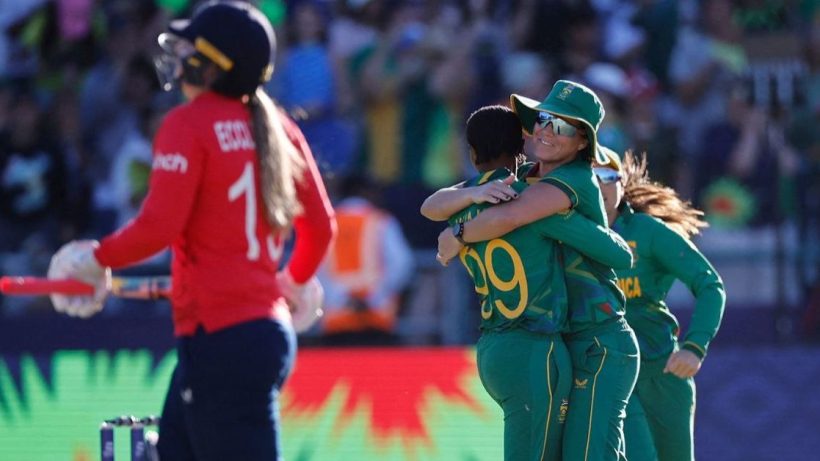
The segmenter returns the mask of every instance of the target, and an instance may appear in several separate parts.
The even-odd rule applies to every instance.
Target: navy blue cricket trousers
[[[296,339],[292,327],[277,320],[264,319],[244,323],[209,334],[200,327],[193,336],[182,337],[177,340],[178,363],[173,373],[163,409],[159,432],[158,452],[162,461],[221,461],[232,460],[255,461],[280,461],[278,394],[293,366],[296,348]]]

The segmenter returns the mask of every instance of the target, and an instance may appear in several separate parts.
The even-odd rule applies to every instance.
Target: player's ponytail
[[[276,229],[290,229],[295,217],[303,211],[297,196],[296,183],[302,179],[305,163],[285,132],[280,112],[261,86],[250,96],[248,103],[251,112],[252,130],[260,168],[261,193],[264,203],[266,219]]]
[[[624,195],[623,200],[627,201],[635,211],[645,213],[661,220],[678,233],[687,238],[699,234],[701,228],[709,226],[703,219],[704,212],[693,207],[691,202],[682,200],[673,189],[662,184],[653,181],[648,177],[646,154],[642,154],[640,159],[636,158],[631,151],[626,151],[623,160],[622,174],[624,178]]]

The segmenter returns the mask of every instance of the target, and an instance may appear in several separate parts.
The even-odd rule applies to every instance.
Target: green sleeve
[[[465,222],[469,221],[472,217],[472,212],[477,208],[474,204],[473,206],[463,209],[449,217],[447,223],[448,226],[453,226],[460,222]]]
[[[539,180],[558,188],[570,199],[570,209],[574,209],[597,224],[606,226],[606,214],[600,189],[592,171],[591,166],[587,160],[579,159],[568,164],[562,165]]]
[[[725,294],[723,282],[711,264],[690,241],[661,223],[656,229],[652,238],[652,253],[663,268],[686,285],[696,298],[695,309],[686,335],[682,347],[695,353],[701,357],[705,356],[710,342],[718,330],[725,307]]]
[[[608,228],[598,225],[574,211],[570,211],[542,219],[534,223],[542,235],[561,242],[575,249],[585,256],[614,269],[630,269],[632,264],[632,254],[628,245],[620,235]]]
[[[578,204],[580,200],[579,195],[576,191],[570,184],[570,183],[561,178],[551,176],[547,176],[539,181],[556,187],[566,194],[570,200],[571,204],[571,208],[575,208]]]
[[[472,219],[483,210],[493,205],[485,202],[478,204],[473,204],[455,213],[448,218],[448,226],[452,226],[461,222],[466,222]],[[491,180],[505,178],[512,174],[507,168],[502,168],[480,174],[461,183],[462,187],[474,187],[479,186]],[[519,194],[528,186],[525,182],[516,181],[509,186]]]

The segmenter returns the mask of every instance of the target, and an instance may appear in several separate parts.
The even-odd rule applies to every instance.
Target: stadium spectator
[[[607,63],[597,62],[587,66],[580,80],[591,88],[600,98],[602,103],[607,109],[607,114],[599,129],[598,136],[601,143],[617,151],[625,151],[632,143],[626,124],[626,118],[629,104],[630,90],[628,76],[618,65]]]
[[[788,142],[782,118],[763,107],[751,105],[747,88],[737,84],[726,98],[728,103],[726,118],[707,126],[699,153],[696,158],[695,196],[699,204],[707,203],[707,194],[717,181],[730,179],[747,193],[752,202],[750,216],[734,225],[768,225],[781,222],[788,211],[794,209],[794,197],[785,194],[782,181],[788,181],[797,175],[802,158]]]
[[[748,70],[748,61],[746,53],[740,43],[742,32],[732,18],[733,8],[730,0],[715,0],[702,4],[699,14],[699,21],[695,27],[681,27],[670,61],[669,77],[674,89],[674,124],[678,130],[678,140],[684,160],[679,164],[681,169],[686,169],[680,182],[675,187],[686,196],[690,196],[692,188],[691,181],[693,169],[691,163],[700,148],[706,128],[726,116],[727,97],[735,83],[739,81]]]
[[[326,33],[328,18],[320,3],[304,0],[295,3],[290,14],[287,49],[282,53],[275,75],[269,86],[273,94],[286,110],[295,117],[310,146],[316,160],[325,177],[333,177],[344,174],[353,167],[354,156],[357,146],[357,134],[354,125],[339,116],[338,105],[339,89],[337,73],[328,50]]]
[[[335,206],[339,231],[336,243],[331,249],[320,273],[320,279],[325,290],[325,313],[321,321],[322,343],[330,345],[356,345],[397,344],[396,326],[402,291],[409,283],[413,269],[413,255],[397,220],[387,211],[378,206],[380,194],[375,182],[366,175],[354,173],[345,177],[341,182],[339,190],[341,199]]]
[[[25,240],[40,234],[48,242],[47,246],[56,246],[65,220],[69,211],[64,207],[67,187],[65,155],[57,138],[46,122],[46,116],[37,99],[33,89],[24,84],[15,88],[7,109],[13,116],[8,119],[0,134],[0,228],[3,236],[0,243],[0,251],[17,251]]]

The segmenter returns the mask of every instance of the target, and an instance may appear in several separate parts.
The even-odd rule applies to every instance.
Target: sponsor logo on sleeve
[[[186,158],[179,153],[173,153],[165,154],[157,152],[153,158],[152,169],[157,170],[186,174],[188,167],[188,162]]]

